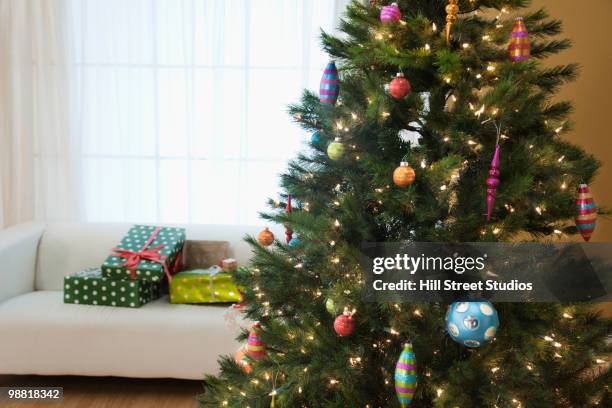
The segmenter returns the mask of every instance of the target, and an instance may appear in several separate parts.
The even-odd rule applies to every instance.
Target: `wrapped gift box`
[[[102,265],[102,271],[105,276],[112,279],[140,279],[155,282],[161,281],[166,273],[163,264],[171,274],[178,269],[185,238],[185,229],[181,228],[135,225],[128,232]]]
[[[151,281],[139,280],[115,280],[105,277],[102,273],[100,268],[92,268],[70,275],[64,277],[64,303],[78,304],[101,305],[137,308],[159,297],[159,289],[157,284]]]
[[[217,303],[240,302],[242,298],[239,287],[233,282],[231,274],[222,272],[221,268],[216,265],[207,269],[199,269],[188,271],[184,271],[176,274],[170,283],[170,303]]]

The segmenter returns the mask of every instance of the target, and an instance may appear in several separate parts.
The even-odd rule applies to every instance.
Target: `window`
[[[79,129],[82,133],[82,158],[86,220],[93,221],[239,224],[259,224],[258,211],[265,209],[266,199],[279,193],[278,176],[309,137],[286,114],[286,105],[298,101],[303,88],[317,89],[320,76],[328,58],[320,49],[319,27],[329,31],[337,25],[338,13],[346,4],[327,0],[72,0],[70,4],[75,42],[74,58],[78,72]]]

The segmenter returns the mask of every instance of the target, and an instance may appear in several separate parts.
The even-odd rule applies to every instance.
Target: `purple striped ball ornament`
[[[587,243],[590,239],[592,234],[596,226],[597,210],[595,202],[593,197],[589,190],[588,186],[585,184],[580,184],[578,188],[578,195],[576,199],[577,214],[575,220],[576,225],[581,235]]]
[[[401,18],[401,13],[397,3],[393,3],[390,5],[382,7],[380,14],[380,20],[382,23],[399,22]]]
[[[530,41],[528,36],[528,32],[524,23],[523,19],[519,17],[515,21],[513,28],[512,28],[508,50],[511,61],[515,62],[526,61],[530,59]]]
[[[259,322],[252,325],[252,329],[248,337],[246,350],[249,357],[253,360],[258,360],[262,359],[267,356],[266,345],[260,338],[258,334],[260,327]]]
[[[322,77],[320,83],[320,88],[319,92],[320,96],[320,102],[324,104],[329,104],[334,105],[337,101],[339,93],[340,87],[340,83],[337,69],[334,61],[330,61],[327,65],[325,69]]]
[[[409,406],[415,394],[417,382],[416,359],[412,345],[409,341],[404,346],[396,365],[395,374],[395,388],[397,397],[402,408],[405,408]]]

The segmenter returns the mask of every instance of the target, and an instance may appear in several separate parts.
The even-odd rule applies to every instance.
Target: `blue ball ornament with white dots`
[[[476,348],[481,346],[493,340],[497,332],[499,325],[499,320],[497,312],[493,305],[485,300],[479,301],[455,302],[450,305],[446,315],[446,329],[452,339],[457,342],[467,347]]]

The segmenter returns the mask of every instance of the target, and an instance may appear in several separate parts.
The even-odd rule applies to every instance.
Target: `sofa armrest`
[[[37,253],[38,245],[44,229],[44,224],[36,223],[26,223],[0,230],[0,302],[12,297],[25,293],[33,291],[34,287]]]

